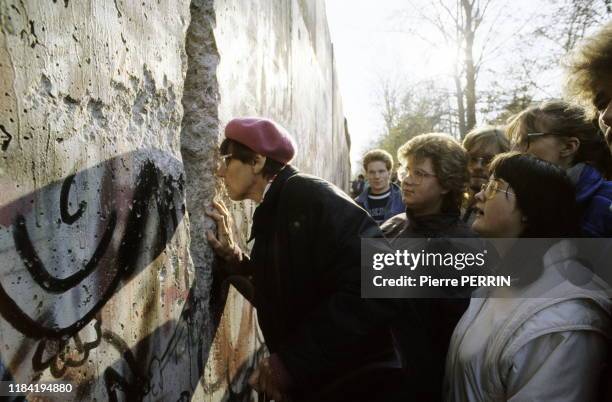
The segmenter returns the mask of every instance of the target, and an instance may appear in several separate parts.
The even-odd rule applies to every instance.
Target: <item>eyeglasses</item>
[[[513,143],[512,146],[513,150],[523,151],[523,152],[528,150],[530,146],[531,142],[531,140],[540,137],[548,135],[554,135],[550,133],[534,132],[536,133],[527,133],[523,138],[518,141]]]
[[[401,166],[399,167],[397,172],[398,178],[402,182],[405,178],[410,177],[413,183],[417,185],[421,184],[425,178],[430,177],[436,177],[436,175],[432,173],[427,172],[421,169],[416,169],[413,171],[407,167]]]
[[[227,154],[223,155],[220,155],[219,159],[217,163],[217,170],[219,170],[223,165],[226,169],[228,167],[230,162],[233,157],[233,154]]]
[[[495,197],[496,192],[502,192],[508,195],[514,195],[516,194],[508,190],[501,189],[500,186],[503,184],[499,181],[495,179],[481,185],[481,192],[483,192],[486,200],[489,200]]]

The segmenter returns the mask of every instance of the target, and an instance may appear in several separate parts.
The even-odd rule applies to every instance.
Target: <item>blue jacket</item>
[[[405,212],[405,206],[403,202],[400,188],[396,184],[390,183],[391,193],[387,204],[385,213],[384,218],[385,221],[394,216],[401,213]],[[370,209],[368,201],[368,196],[370,189],[368,186],[355,200],[359,206],[360,206],[370,213]]]
[[[592,237],[612,237],[612,182],[605,180],[598,170],[586,163],[583,167],[578,179],[575,183],[576,189],[576,199],[583,212],[581,226],[583,234]]]

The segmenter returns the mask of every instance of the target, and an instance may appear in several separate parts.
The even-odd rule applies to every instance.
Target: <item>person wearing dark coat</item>
[[[399,187],[395,184],[391,182],[391,178],[393,170],[393,158],[388,152],[381,149],[375,149],[367,152],[363,158],[363,168],[368,177],[368,182],[369,186],[365,188],[354,199],[359,206],[365,209],[376,222],[377,224],[381,224],[388,219],[403,211],[405,207],[402,201],[401,193]]]
[[[390,242],[402,238],[430,238],[426,252],[461,252],[460,246],[452,238],[475,238],[476,234],[461,220],[460,211],[469,179],[467,152],[450,135],[433,133],[416,136],[399,148],[398,155],[401,165],[398,171],[406,211],[387,220],[380,228]],[[446,356],[453,329],[469,305],[469,291],[464,298],[442,299],[405,299],[401,304],[400,312],[392,325],[394,338],[401,355],[402,365],[407,371],[414,385],[410,400],[441,401]]]
[[[229,214],[223,203],[217,202],[208,214],[216,220],[218,233],[207,232],[208,240],[218,256],[225,261],[229,271],[246,276],[253,284],[252,298],[270,356],[261,363],[249,381],[256,390],[276,400],[314,400],[312,395],[354,371],[372,366],[392,368],[399,367],[388,326],[375,326],[364,331],[361,324],[344,318],[347,312],[358,312],[364,304],[360,296],[360,237],[382,237],[376,223],[340,189],[322,179],[301,173],[289,164],[295,153],[293,141],[285,129],[271,120],[259,118],[240,118],[230,121],[225,130],[225,139],[221,145],[221,161],[217,173],[224,181],[231,200],[251,199],[260,203],[254,213],[250,239],[255,241],[248,257],[233,241]],[[383,388],[369,387],[358,400],[376,400],[367,393],[380,392]],[[359,389],[359,383],[345,381],[346,391]],[[342,388],[335,395],[344,395]]]
[[[360,195],[363,191],[365,187],[365,178],[363,174],[359,174],[357,179],[352,182],[351,185],[351,196],[353,199]]]

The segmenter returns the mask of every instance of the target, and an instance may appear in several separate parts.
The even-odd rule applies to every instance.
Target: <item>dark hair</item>
[[[359,174],[358,177],[358,179],[364,179],[365,178],[363,174]]]
[[[563,169],[551,163],[528,154],[522,154],[515,152],[508,152],[495,157],[491,164],[491,171],[494,177],[508,182],[516,197],[517,206],[526,218],[526,227],[520,237],[531,238],[545,238],[578,237],[580,232],[580,212],[575,199],[575,190],[571,181]]]
[[[544,102],[538,105],[527,108],[514,117],[508,126],[507,131],[508,135],[514,143],[524,143],[526,134],[531,132],[541,132],[562,137],[575,137],[581,142],[573,158],[572,165],[582,162],[587,163],[598,169],[603,176],[612,177],[612,154],[603,134],[594,122],[588,116],[585,109],[577,105],[558,100]]]
[[[231,154],[233,158],[237,159],[246,164],[254,164],[257,153],[248,147],[236,141],[225,138],[219,147],[221,154]],[[285,166],[285,164],[267,157],[261,173],[266,178],[271,178],[278,174]]]
[[[517,206],[526,218],[526,226],[519,239],[508,252],[495,270],[499,274],[509,274],[513,276],[513,286],[522,287],[532,283],[540,277],[544,267],[543,255],[556,243],[555,238],[566,237],[578,237],[580,230],[580,214],[575,198],[575,190],[569,178],[563,169],[556,165],[531,155],[509,152],[497,156],[490,165],[493,176],[508,182],[516,198]],[[529,238],[540,238],[540,241],[530,241]]]

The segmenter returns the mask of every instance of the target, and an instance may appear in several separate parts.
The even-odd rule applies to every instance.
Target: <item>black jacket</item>
[[[460,213],[459,210],[451,212],[418,217],[414,217],[409,211],[397,215],[385,221],[381,228],[384,234],[388,239],[392,240],[399,237],[416,237],[453,238],[476,237],[476,235],[467,224],[460,219]]]
[[[469,305],[469,298],[457,299],[403,299],[397,318],[392,325],[394,338],[401,355],[402,365],[408,372],[414,384],[411,400],[441,401],[446,355],[451,336],[457,323]],[[475,233],[461,221],[459,211],[449,213],[417,217],[412,216],[409,211],[388,219],[381,227],[386,237],[391,241],[398,238],[433,238],[426,251],[431,252],[461,252],[458,248],[465,247],[447,240],[454,238],[476,238]]]
[[[391,362],[395,359],[390,333],[387,326],[370,326],[364,330],[360,320],[349,319],[359,315],[364,302],[360,297],[360,237],[381,237],[381,231],[370,217],[339,189],[324,180],[298,172],[288,165],[274,179],[262,202],[255,211],[251,236],[255,241],[250,257],[244,263],[253,276],[255,304],[261,329],[270,352],[277,353],[301,390],[314,390],[353,370],[373,362]]]

